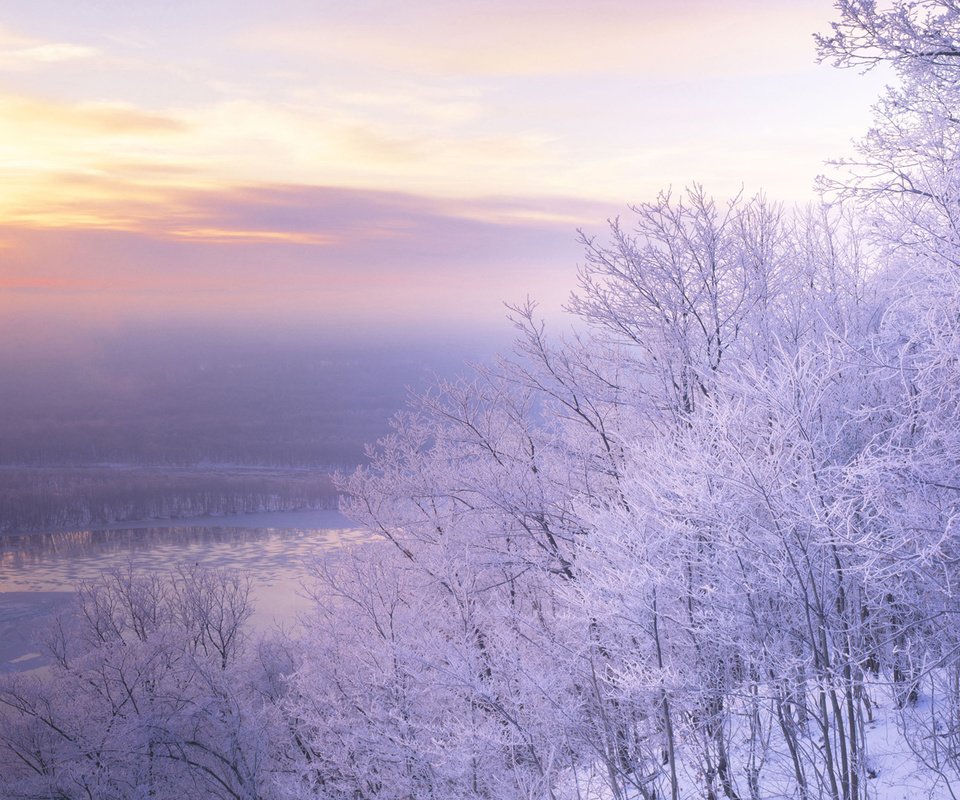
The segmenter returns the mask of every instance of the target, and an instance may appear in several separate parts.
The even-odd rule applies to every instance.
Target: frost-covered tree
[[[831,34],[816,37],[821,59],[842,67],[889,70],[895,78],[874,107],[874,124],[859,144],[859,158],[841,162],[845,169],[824,183],[827,187],[863,200],[884,218],[877,231],[891,249],[917,253],[954,266],[960,263],[957,257],[960,187],[960,7],[952,0],[897,0],[882,8],[873,0],[842,0],[836,4],[841,18],[832,24]]]
[[[247,658],[245,626],[251,611],[248,581],[232,574],[184,567],[171,576],[141,574],[121,569],[79,586],[75,608],[52,623],[46,642],[54,663],[44,672],[6,677],[0,688],[0,785],[8,798],[181,798],[191,796],[253,800],[275,797],[273,775],[275,762],[269,708],[259,687],[268,670]]]
[[[418,797],[451,790],[462,796],[574,796],[600,784],[601,796],[658,798],[696,793],[733,800],[788,795],[854,800],[866,796],[874,770],[864,724],[887,695],[907,711],[926,685],[947,696],[956,668],[953,535],[958,460],[956,407],[955,146],[954,10],[950,3],[898,3],[888,12],[866,2],[841,4],[833,34],[819,39],[822,56],[847,66],[891,62],[902,82],[885,96],[838,204],[789,213],[762,198],[717,204],[699,188],[635,207],[631,219],[613,221],[608,238],[585,238],[586,259],[570,309],[581,318],[577,334],[550,340],[530,304],[512,309],[519,337],[515,356],[422,398],[372,454],[370,465],[345,481],[349,512],[384,537],[395,556],[378,562],[376,584],[407,587],[384,598],[360,591],[371,572],[334,580],[340,596],[362,601],[372,621],[403,610],[388,637],[359,634],[328,601],[314,642],[344,642],[330,668],[393,687],[363,713],[363,727],[385,752],[348,748],[337,763],[378,764],[377,776],[404,763],[405,777],[365,783],[369,797],[388,796],[386,784]],[[955,702],[947,697],[922,756],[949,776]],[[324,742],[324,713],[305,711],[304,702],[331,684],[330,671],[297,674],[297,714],[317,725],[306,738]],[[481,736],[460,737],[462,720]],[[373,698],[354,683],[350,696]]]

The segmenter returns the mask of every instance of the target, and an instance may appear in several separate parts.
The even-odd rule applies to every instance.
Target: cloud
[[[601,221],[616,209],[611,205],[572,198],[536,197],[496,197],[465,199],[440,198],[401,192],[327,186],[268,185],[241,187],[227,190],[180,193],[169,205],[178,211],[168,219],[159,216],[145,230],[161,237],[180,234],[183,221],[189,220],[191,229],[227,232],[282,243],[302,245],[314,245],[335,251],[337,260],[346,259],[353,270],[394,270],[394,257],[436,265],[460,250],[482,256],[492,251],[507,257],[511,240],[525,258],[535,254],[529,244],[560,232],[572,240],[576,227]]]
[[[98,49],[87,45],[65,42],[45,41],[16,34],[0,27],[0,70],[16,71],[33,69],[47,65],[91,59],[102,54]]]
[[[0,218],[37,221],[46,216],[53,225],[63,224],[65,205],[75,206],[70,218],[97,224],[93,209],[104,208],[104,199],[111,194],[117,211],[105,215],[105,225],[115,225],[118,216],[126,216],[147,188],[176,185],[182,189],[264,183],[270,181],[403,189],[412,187],[441,194],[482,194],[508,191],[521,172],[560,175],[548,166],[563,159],[549,136],[535,133],[435,126],[436,115],[419,119],[380,117],[374,111],[363,115],[356,109],[321,103],[296,105],[235,99],[203,106],[154,110],[125,103],[88,102],[62,103],[21,95],[0,95]],[[531,174],[526,182],[535,194],[542,181]],[[67,182],[76,193],[64,193]]]
[[[488,5],[359,1],[318,7],[280,2],[269,7],[247,4],[221,29],[215,4],[197,4],[170,14],[151,4],[127,4],[120,16],[75,14],[77,36],[104,49],[96,58],[81,45],[57,45],[65,25],[35,18],[30,29],[49,30],[48,42],[0,33],[0,48],[27,53],[60,67],[8,76],[0,100],[0,221],[49,227],[78,226],[139,230],[192,190],[271,184],[330,185],[441,196],[453,201],[494,195],[571,196],[626,202],[649,197],[665,186],[701,180],[720,195],[734,192],[742,181],[782,198],[807,199],[824,158],[841,155],[848,139],[861,128],[872,92],[850,92],[853,73],[763,77],[784,70],[806,70],[813,57],[808,31],[819,24],[820,9],[783,0],[738,0],[732,3],[599,0],[595,3],[490,0]],[[197,226],[190,220],[178,229],[182,238],[241,240],[216,223]],[[186,20],[196,21],[181,37],[176,26]]]
[[[131,230],[1,227],[5,269],[0,285],[0,310],[26,309],[43,318],[71,318],[82,314],[105,321],[135,318],[213,320],[307,321],[321,319],[340,326],[392,320],[399,324],[499,325],[503,317],[502,300],[515,300],[530,293],[558,307],[572,287],[580,251],[574,223],[599,228],[612,209],[570,198],[559,200],[500,197],[456,203],[404,193],[277,185],[171,195],[167,211]]]
[[[183,132],[187,127],[183,121],[169,115],[147,111],[130,104],[110,102],[56,103],[27,97],[6,95],[0,99],[9,125],[17,125],[25,133],[46,133],[52,128],[59,128],[66,135],[80,135],[93,134],[109,138],[126,136],[132,134],[148,134]]]
[[[53,63],[94,57],[100,52],[96,49],[88,46],[65,43],[50,43],[7,51],[1,55],[17,61],[26,61],[42,63]]]
[[[620,73],[631,71],[674,77],[701,74],[706,70],[734,75],[745,70],[752,74],[791,71],[812,60],[812,44],[807,33],[822,23],[820,9],[794,3],[747,0],[720,4],[702,1],[679,3],[606,0],[597,3],[493,2],[480,5],[420,3],[371,7],[367,4],[348,4],[314,23],[292,27],[265,24],[239,38],[246,48],[293,52],[421,74],[473,76],[524,76]],[[377,24],[370,24],[370,14],[376,14]]]
[[[186,227],[172,230],[168,233],[177,239],[224,244],[248,245],[254,243],[277,243],[325,246],[335,244],[338,240],[333,235],[301,233],[285,231],[257,230],[246,230],[199,227]]]

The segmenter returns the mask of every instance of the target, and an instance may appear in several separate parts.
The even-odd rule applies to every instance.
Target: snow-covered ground
[[[932,717],[937,708],[928,692],[922,690],[916,703],[903,708],[897,706],[889,685],[875,682],[868,687],[873,718],[864,720],[865,756],[863,767],[867,797],[877,800],[956,800],[960,795],[960,775],[944,763],[945,750],[940,750],[940,764],[933,746]],[[769,732],[757,798],[764,800],[799,797],[790,774],[791,765],[779,731],[774,727]],[[609,787],[609,777],[605,765],[598,763],[595,767],[568,771],[560,782],[557,800],[615,800],[616,795]],[[681,800],[691,800],[708,797],[702,774],[689,747],[681,741],[678,768]],[[669,797],[669,787],[661,785],[659,793],[645,796],[638,788],[627,788],[618,800],[648,800],[652,797]],[[740,800],[752,800],[745,776],[734,767],[733,777]],[[730,744],[734,763],[738,760],[738,745],[747,739],[734,731]],[[808,800],[819,800],[830,795],[811,785]],[[945,732],[942,718],[938,723],[940,733]],[[716,800],[724,800],[721,791]]]

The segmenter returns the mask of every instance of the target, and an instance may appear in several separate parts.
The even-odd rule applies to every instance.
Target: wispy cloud
[[[219,228],[193,227],[173,228],[167,233],[176,239],[200,242],[208,242],[222,244],[246,245],[254,243],[275,243],[320,246],[328,246],[338,243],[339,239],[335,235],[273,230],[247,230]]]
[[[49,134],[60,128],[65,135],[91,134],[108,138],[124,137],[133,134],[149,134],[183,132],[187,127],[183,121],[168,115],[147,111],[130,104],[110,102],[57,103],[28,97],[8,95],[0,98],[0,102],[8,119],[7,125],[15,125],[26,134]]]
[[[105,321],[148,317],[228,320],[236,315],[306,321],[320,318],[337,324],[363,320],[372,325],[388,319],[422,323],[488,324],[503,317],[501,303],[531,293],[558,307],[572,284],[580,252],[575,233],[577,225],[590,225],[610,214],[610,208],[572,198],[535,201],[506,197],[455,203],[405,193],[278,185],[170,195],[167,215],[159,215],[135,229],[1,227],[0,238],[5,242],[3,275],[0,281],[0,309],[74,318],[79,314]]]
[[[247,48],[301,52],[349,63],[362,63],[419,74],[481,76],[579,75],[629,72],[674,77],[702,74],[705,69],[734,75],[748,69],[751,75],[795,71],[810,62],[810,40],[796,36],[798,31],[812,31],[823,22],[822,9],[798,3],[745,1],[721,4],[697,1],[683,3],[606,1],[594,3],[487,3],[480,5],[428,3],[383,6],[377,9],[378,24],[369,24],[370,9],[363,4],[344,5],[311,25],[263,24],[237,38]]]
[[[27,70],[49,65],[91,59],[101,54],[98,49],[89,45],[66,42],[45,41],[16,34],[0,27],[0,70]]]
[[[19,48],[0,50],[0,66],[8,68],[17,65],[39,64],[54,63],[89,58],[97,55],[98,51],[91,47],[66,43],[50,43]]]

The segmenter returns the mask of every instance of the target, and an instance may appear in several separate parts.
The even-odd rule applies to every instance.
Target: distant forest
[[[146,519],[172,519],[197,516],[337,507],[337,495],[328,473],[315,470],[240,468],[231,469],[66,467],[54,468],[20,467],[0,469],[0,533],[72,529]]]

